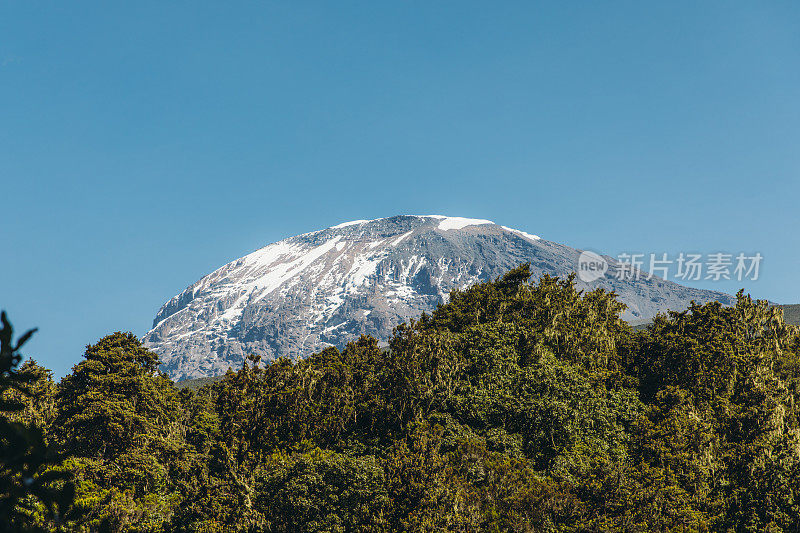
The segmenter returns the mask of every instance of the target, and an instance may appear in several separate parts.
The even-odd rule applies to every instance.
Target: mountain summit
[[[529,261],[534,280],[544,274],[564,276],[576,270],[579,250],[485,220],[434,215],[428,216],[403,216],[350,222],[278,241],[225,265],[196,282],[164,304],[154,319],[153,328],[143,337],[146,345],[160,355],[164,370],[174,379],[217,375],[241,366],[245,354],[256,353],[267,361],[282,356],[300,358],[331,344],[339,346],[365,333],[386,342],[395,326],[447,300],[450,291],[495,278],[518,265]],[[610,274],[619,265],[607,256],[610,273],[589,284],[576,279],[578,289],[602,288],[615,291],[628,308],[623,318],[634,321],[650,319],[660,311],[685,309],[691,300],[733,302],[730,295],[686,287],[658,278],[621,281]]]

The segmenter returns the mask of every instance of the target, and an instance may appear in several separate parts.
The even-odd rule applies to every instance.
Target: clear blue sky
[[[429,213],[485,218],[576,247],[606,252],[757,251],[764,255],[761,279],[747,284],[700,282],[699,286],[734,292],[740,284],[756,296],[786,303],[800,302],[797,201],[800,194],[800,4],[793,2],[451,2],[184,2],[137,2],[113,7],[106,3],[17,1],[0,5],[0,184],[2,188],[3,257],[0,263],[0,303],[19,330],[40,326],[26,353],[63,375],[80,359],[84,346],[117,329],[144,334],[161,303],[216,267],[274,240],[349,220]]]

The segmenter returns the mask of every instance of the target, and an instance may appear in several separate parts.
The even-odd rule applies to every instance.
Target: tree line
[[[2,315],[0,372],[0,519],[10,531],[318,532],[490,531],[800,531],[800,329],[784,323],[781,310],[739,292],[735,307],[711,303],[659,316],[647,330],[634,331],[619,317],[624,307],[612,292],[575,290],[574,278],[544,277],[532,284],[527,264],[495,280],[452,292],[448,303],[396,329],[387,350],[365,335],[341,349],[330,347],[297,362],[280,359],[265,365],[251,355],[240,368],[197,390],[180,389],[160,371],[158,358],[130,333],[114,333],[89,346],[71,373],[55,384],[51,372],[18,353],[31,332],[14,341],[10,322]]]

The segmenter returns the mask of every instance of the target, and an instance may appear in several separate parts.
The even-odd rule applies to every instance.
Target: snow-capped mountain
[[[164,370],[175,379],[217,375],[240,367],[246,353],[257,353],[266,361],[282,356],[301,358],[331,344],[340,346],[362,334],[370,334],[385,342],[397,324],[431,310],[446,299],[451,290],[494,278],[524,262],[530,262],[535,279],[546,273],[563,277],[576,269],[579,250],[485,220],[438,216],[397,216],[389,218],[354,221],[279,241],[225,265],[195,283],[163,305],[143,341],[161,357]],[[631,320],[647,320],[659,312],[686,308],[691,300],[731,302],[731,295],[685,287],[660,278],[620,280],[611,275],[617,265],[609,258],[609,274],[591,283],[578,282],[579,288],[614,290],[628,307],[624,318]]]

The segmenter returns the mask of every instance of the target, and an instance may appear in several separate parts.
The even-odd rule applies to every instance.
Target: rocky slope
[[[257,353],[267,360],[282,356],[293,358],[306,356],[328,345],[341,345],[361,334],[370,334],[385,342],[394,326],[444,301],[451,290],[492,279],[523,262],[530,262],[535,279],[545,273],[562,276],[576,270],[578,250],[484,220],[436,216],[398,216],[370,221],[355,221],[276,242],[219,268],[164,304],[156,316],[151,330],[144,338],[146,344],[162,357],[163,368],[174,380],[222,374],[230,367],[239,368],[246,353]],[[684,309],[691,300],[732,302],[731,295],[685,287],[662,279],[617,280],[613,274],[619,266],[609,257],[609,273],[592,283],[577,282],[580,289],[600,287],[615,291],[628,307],[625,318],[635,322],[646,320],[667,309]]]

